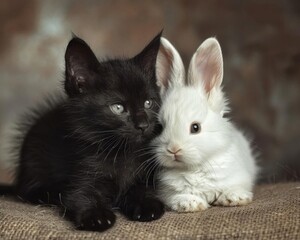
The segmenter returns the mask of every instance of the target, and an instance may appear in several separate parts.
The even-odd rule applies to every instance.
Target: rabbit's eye
[[[196,122],[193,122],[190,127],[190,133],[192,134],[196,134],[200,132],[201,128],[201,127],[200,123]]]

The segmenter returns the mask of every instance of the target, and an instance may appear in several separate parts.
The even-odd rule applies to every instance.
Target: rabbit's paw
[[[251,202],[253,197],[253,193],[242,189],[237,189],[239,190],[235,190],[227,191],[223,192],[214,203],[214,205],[229,206],[241,206],[246,205]]]
[[[183,195],[179,195],[175,196],[171,202],[173,202],[168,206],[172,209],[171,210],[179,212],[195,212],[204,210],[208,208],[210,206],[209,205],[206,201],[199,197],[194,195],[186,194],[181,194]]]

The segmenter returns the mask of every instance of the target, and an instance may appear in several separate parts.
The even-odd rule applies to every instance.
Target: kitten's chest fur
[[[111,180],[115,183],[115,187],[117,188],[118,192],[123,192],[127,190],[128,186],[132,184],[138,176],[138,168],[142,163],[142,159],[138,158],[134,152],[123,147],[111,149],[105,151],[104,154],[98,155],[95,159],[95,164],[97,167],[92,170],[96,175],[101,175]],[[104,155],[106,156],[103,158]],[[94,153],[97,154],[97,152]]]
[[[30,129],[24,140],[21,152],[21,160],[19,168],[18,181],[21,185],[26,184],[30,189],[33,176],[35,185],[41,185],[47,191],[62,192],[76,181],[84,183],[88,180],[92,179],[96,186],[107,182],[108,195],[113,198],[121,192],[126,191],[129,185],[133,183],[136,177],[136,171],[143,160],[135,154],[137,148],[131,147],[129,142],[125,147],[117,144],[105,145],[106,142],[101,143],[100,138],[98,144],[92,141],[90,142],[80,139],[75,130],[69,125],[68,116],[61,105],[55,108],[41,116]]]

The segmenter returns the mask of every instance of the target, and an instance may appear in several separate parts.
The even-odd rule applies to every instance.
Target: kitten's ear
[[[177,51],[168,40],[162,37],[161,39],[161,43],[157,59],[156,68],[157,84],[160,88],[161,95],[163,95],[169,87],[174,86],[181,86],[185,84],[185,71],[183,63],[181,57]]]
[[[69,96],[74,96],[79,94],[84,93],[89,89],[93,88],[95,84],[96,78],[96,74],[99,63],[96,57],[93,52],[87,44],[81,39],[75,36],[69,43],[66,50],[65,57],[65,90]]]
[[[198,85],[199,83],[205,88],[206,93],[210,93],[213,88],[218,89],[221,85],[223,77],[223,61],[221,48],[218,41],[214,38],[209,38],[203,42],[194,54],[191,60],[188,73],[188,84],[193,85]]]
[[[157,34],[145,48],[138,54],[133,58],[133,61],[138,65],[146,72],[150,74],[154,74],[155,72],[155,66],[158,52],[160,44],[160,39],[162,34],[162,30],[161,32]]]

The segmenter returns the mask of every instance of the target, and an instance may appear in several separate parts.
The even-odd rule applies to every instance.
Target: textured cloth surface
[[[273,185],[263,185],[256,187],[255,191],[254,200],[251,204],[241,207],[213,207],[203,212],[182,214],[168,212],[160,219],[156,221],[148,223],[132,222],[127,220],[119,214],[115,226],[111,229],[103,233],[78,231],[73,229],[72,225],[59,216],[58,209],[51,207],[34,206],[14,201],[6,197],[0,197],[0,239],[77,239],[192,239],[289,239],[300,239],[300,182],[294,183],[285,183]]]

